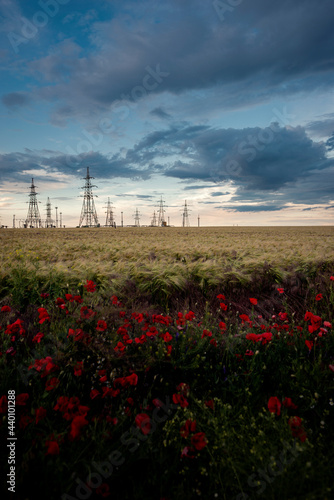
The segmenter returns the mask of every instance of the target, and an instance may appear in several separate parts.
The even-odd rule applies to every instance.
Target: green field
[[[144,228],[40,230],[1,230],[0,313],[0,439],[15,447],[0,454],[1,488],[7,492],[8,455],[15,461],[16,500],[34,500],[37,491],[49,500],[99,500],[104,497],[119,500],[250,500],[333,500],[334,494],[332,477],[334,400],[334,256],[333,227],[273,228]]]
[[[326,274],[334,272],[334,227],[250,227],[142,228],[42,229],[27,230],[23,229],[2,230],[0,234],[1,278],[0,293],[2,297],[15,293],[18,285],[22,296],[22,285],[28,288],[29,294],[33,293],[37,283],[45,292],[67,284],[72,287],[86,279],[94,279],[104,288],[124,296],[124,300],[157,304],[172,307],[176,299],[189,305],[203,304],[203,300],[211,300],[212,293],[219,289],[240,293],[242,289],[267,293],[278,284],[286,287],[287,291],[296,294],[303,293],[319,271]]]

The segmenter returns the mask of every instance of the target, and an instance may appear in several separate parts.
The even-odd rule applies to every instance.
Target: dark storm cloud
[[[284,206],[274,205],[242,205],[236,206],[232,205],[230,206],[217,206],[214,208],[235,212],[258,212],[279,211],[285,208]]]
[[[149,113],[152,114],[154,116],[156,116],[162,119],[167,120],[171,118],[171,115],[163,110],[162,107],[158,107],[154,109]]]
[[[23,180],[22,171],[26,171],[25,178],[32,177],[29,171],[41,169],[51,180],[54,172],[59,172],[82,179],[86,174],[86,167],[90,166],[90,174],[97,179],[113,179],[118,178],[147,180],[156,174],[174,178],[184,182],[201,182],[201,184],[185,186],[183,190],[223,186],[219,191],[211,193],[212,197],[222,196],[232,192],[231,203],[247,205],[260,200],[267,205],[283,206],[288,202],[312,204],[326,203],[333,197],[334,177],[334,159],[327,156],[328,152],[324,143],[311,140],[302,127],[279,127],[276,123],[272,128],[214,129],[207,126],[175,126],[148,134],[130,149],[110,155],[94,152],[72,156],[68,156],[55,151],[46,150],[38,152],[27,150],[23,153],[11,153],[0,157],[0,179],[15,180]]]
[[[320,118],[323,118],[321,119],[312,121],[306,125],[306,129],[311,132],[312,132],[319,137],[327,138],[330,136],[334,135],[334,113],[329,113]]]
[[[72,106],[71,116],[92,112],[99,112],[119,100],[134,101],[151,94],[167,91],[178,94],[188,91],[220,87],[224,93],[223,106],[236,106],[249,102],[260,101],[275,95],[289,95],[306,90],[330,88],[334,84],[333,65],[334,32],[332,28],[334,17],[334,3],[330,0],[315,0],[272,2],[257,0],[242,2],[222,20],[215,10],[213,2],[189,1],[149,2],[126,2],[126,7],[117,1],[112,19],[104,22],[91,22],[90,27],[90,36],[94,49],[87,53],[78,38],[75,42],[69,37],[50,48],[49,54],[41,58],[36,58],[27,65],[33,77],[40,74],[44,87],[34,93],[51,102],[56,99]],[[61,124],[68,116],[69,110],[65,105],[58,108],[53,119]]]
[[[13,109],[11,108],[16,109],[16,108],[28,105],[31,101],[31,99],[27,93],[21,92],[13,92],[7,94],[2,97],[2,101],[4,105],[8,108]]]

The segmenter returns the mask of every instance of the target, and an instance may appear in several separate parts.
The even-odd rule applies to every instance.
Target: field
[[[0,230],[0,342],[1,486],[6,493],[13,486],[18,500],[34,499],[37,491],[51,499],[138,499],[152,500],[205,499],[244,500],[252,498],[298,500],[334,499],[332,483],[334,396],[334,343],[332,329],[334,306],[334,229],[330,227],[254,227],[204,228],[131,228]]]

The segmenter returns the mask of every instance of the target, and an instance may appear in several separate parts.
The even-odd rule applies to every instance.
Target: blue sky
[[[0,224],[11,225],[14,213],[17,221],[26,219],[29,189],[32,176],[36,184],[42,219],[46,217],[46,201],[49,196],[53,207],[58,206],[68,227],[78,225],[81,210],[83,178],[88,165],[97,187],[95,202],[100,223],[104,224],[107,198],[112,200],[117,224],[123,211],[125,224],[133,224],[135,208],[142,212],[141,225],[149,223],[162,195],[172,225],[182,225],[182,207],[186,199],[191,212],[190,223],[197,226],[197,215],[201,216],[201,225],[332,225],[334,212],[334,54],[334,3],[330,0],[287,0],[279,2],[264,0],[196,0],[124,1],[48,0],[42,1],[0,0],[1,72],[0,121]]]

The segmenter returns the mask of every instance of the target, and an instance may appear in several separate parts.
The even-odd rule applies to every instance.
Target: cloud
[[[158,107],[149,112],[154,116],[156,116],[159,118],[164,119],[162,120],[167,120],[171,118],[171,115],[166,112],[161,108],[163,107]]]
[[[332,27],[334,8],[332,0],[322,0],[321,5],[315,0],[304,0],[302,9],[299,3],[292,0],[281,2],[269,2],[265,0],[242,2],[222,22],[213,5],[199,0],[160,2],[148,0],[142,2],[116,2],[112,11],[102,20],[97,20],[95,11],[88,10],[79,20],[85,25],[85,37],[71,37],[72,22],[77,19],[78,14],[65,17],[69,23],[61,25],[64,30],[69,25],[66,38],[49,46],[47,55],[37,56],[29,62],[20,62],[35,80],[39,74],[40,83],[31,91],[35,99],[43,99],[54,105],[53,123],[62,123],[71,117],[87,120],[93,115],[103,113],[118,101],[137,101],[156,94],[168,93],[178,96],[194,91],[215,90],[220,109],[230,109],[265,101],[275,95],[287,97],[303,92],[319,91],[332,88],[334,81],[333,67],[334,31]],[[154,115],[167,120],[166,112],[157,106]],[[90,43],[90,50],[86,50],[87,35]]]
[[[8,108],[12,109],[16,109],[20,107],[28,105],[31,101],[31,100],[30,96],[26,93],[22,92],[11,92],[13,93],[9,93],[2,96],[2,101],[4,105]]]

